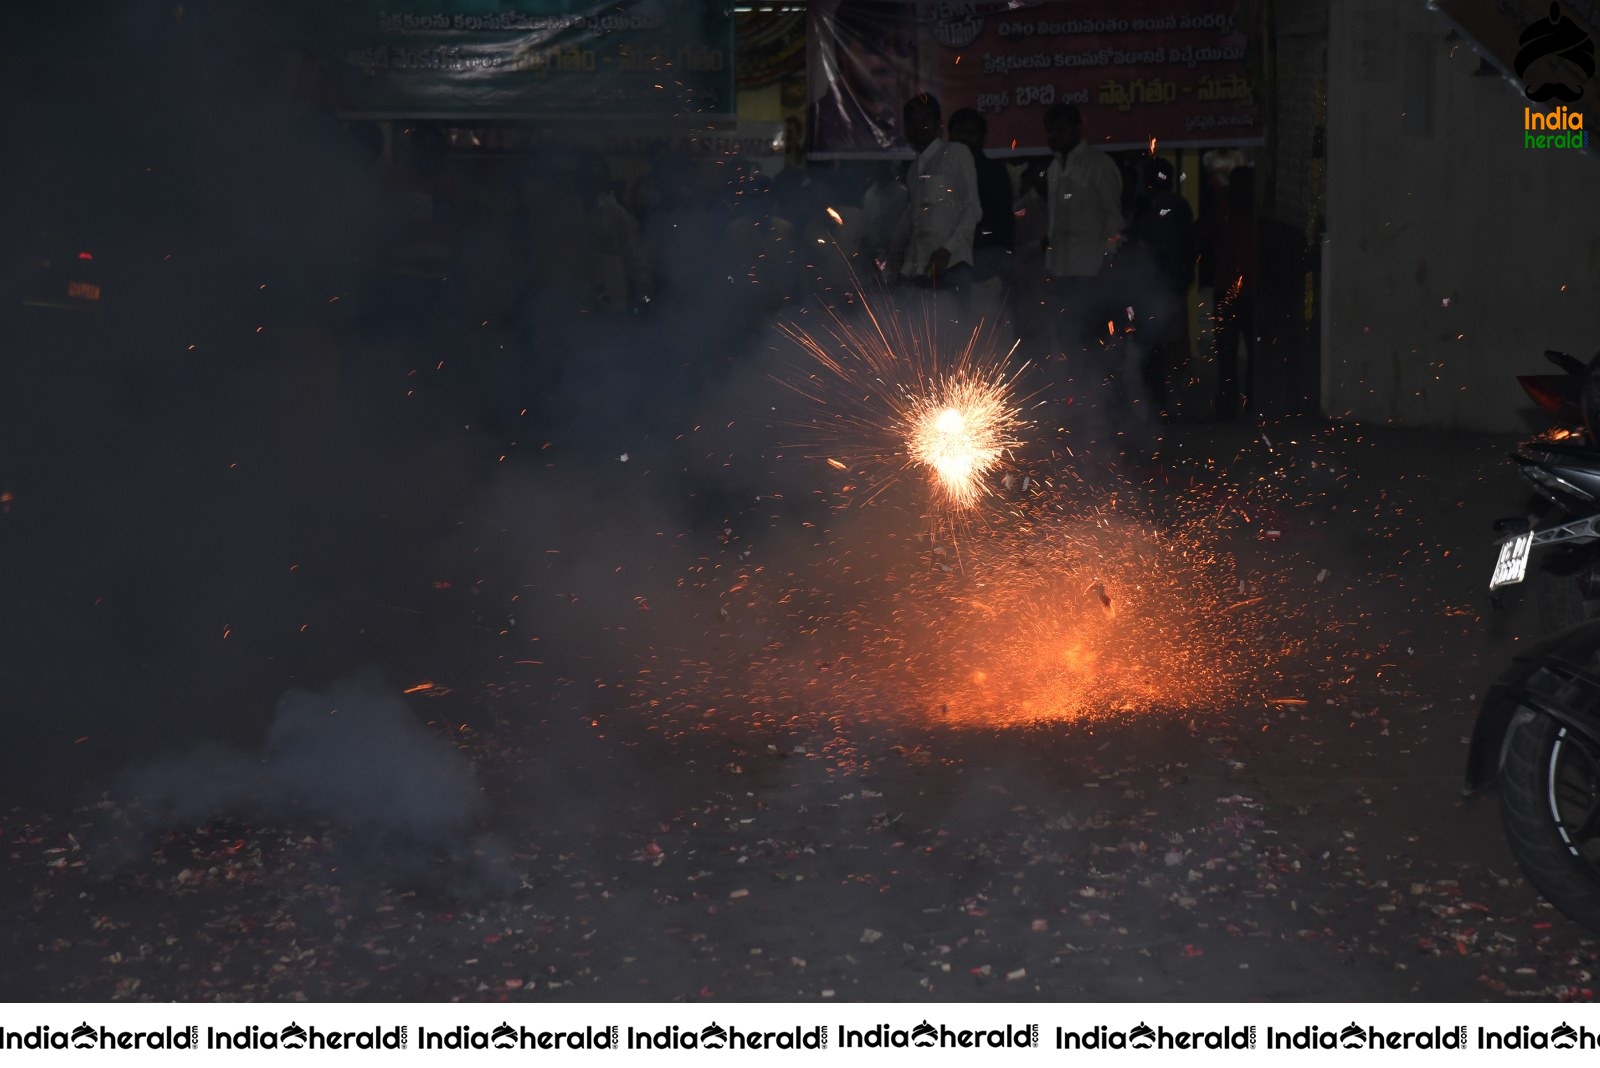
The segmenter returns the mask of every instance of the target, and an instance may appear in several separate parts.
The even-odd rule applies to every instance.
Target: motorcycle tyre
[[[1557,746],[1565,741],[1566,728],[1545,715],[1513,722],[1505,746],[1499,791],[1502,822],[1512,850],[1528,879],[1547,900],[1570,919],[1593,932],[1600,933],[1600,867],[1574,852],[1557,826],[1550,799],[1550,768]]]

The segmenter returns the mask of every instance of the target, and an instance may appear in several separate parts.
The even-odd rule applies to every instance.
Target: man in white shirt
[[[1048,144],[1054,154],[1046,173],[1047,187],[1046,273],[1057,293],[1062,329],[1057,331],[1056,349],[1079,349],[1095,331],[1104,332],[1097,282],[1119,243],[1123,225],[1121,172],[1109,156],[1083,142],[1081,113],[1074,104],[1056,104],[1045,115]]]
[[[908,142],[917,154],[906,175],[909,223],[905,229],[906,247],[900,270],[902,277],[910,282],[962,295],[970,282],[973,262],[973,239],[982,214],[974,160],[967,146],[938,137],[942,114],[938,100],[924,93],[906,103],[903,114]]]
[[[904,245],[899,229],[907,219],[907,192],[901,180],[901,167],[891,161],[884,160],[875,165],[862,201],[860,238],[857,251],[862,263],[861,270],[874,277],[899,274]]]

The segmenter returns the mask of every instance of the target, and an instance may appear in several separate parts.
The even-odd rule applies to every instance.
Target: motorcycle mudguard
[[[1474,794],[1494,785],[1501,769],[1506,739],[1517,716],[1548,716],[1600,746],[1600,620],[1566,630],[1518,656],[1512,667],[1488,691],[1475,724],[1469,747],[1464,792]]]
[[[1470,795],[1489,789],[1496,783],[1503,758],[1504,741],[1509,731],[1510,724],[1518,706],[1516,700],[1509,700],[1500,686],[1492,687],[1477,716],[1469,745],[1464,793]]]

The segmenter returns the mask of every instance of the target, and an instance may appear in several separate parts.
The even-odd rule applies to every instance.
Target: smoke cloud
[[[331,831],[343,856],[368,873],[405,878],[428,877],[430,868],[448,862],[452,887],[469,885],[489,875],[481,857],[496,852],[485,828],[490,809],[470,760],[444,736],[422,724],[377,675],[368,674],[340,682],[321,692],[293,690],[281,700],[258,752],[210,742],[125,770],[114,789],[136,837],[190,829],[220,819],[237,819],[260,825]],[[125,838],[115,844],[125,850],[139,844]],[[482,868],[461,876],[461,866]]]

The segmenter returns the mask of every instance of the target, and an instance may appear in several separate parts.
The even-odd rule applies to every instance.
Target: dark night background
[[[650,305],[608,313],[562,287],[558,258],[597,152],[567,128],[467,122],[432,176],[453,189],[449,282],[394,266],[401,165],[422,123],[386,119],[381,167],[283,17],[259,5],[100,0],[63,14],[19,8],[0,44],[0,123],[14,149],[0,175],[0,501],[0,723],[2,1000],[1001,1000],[1592,1000],[1593,942],[1520,879],[1491,802],[1459,799],[1465,742],[1480,695],[1533,623],[1487,612],[1490,521],[1523,501],[1504,457],[1528,416],[1357,411],[1355,373],[1323,340],[1367,323],[1344,306],[1330,335],[1303,290],[1322,281],[1320,205],[1262,213],[1264,353],[1255,412],[1239,423],[1188,418],[1160,431],[1102,409],[1068,416],[1081,457],[1040,427],[1020,454],[1079,515],[1114,496],[1104,527],[1136,540],[1177,514],[1199,590],[1171,618],[1241,640],[1219,657],[1231,689],[1198,705],[1147,697],[1096,716],[1015,726],[949,722],[877,680],[856,635],[888,633],[909,614],[903,588],[956,596],[924,538],[911,479],[864,509],[808,449],[791,379],[810,372],[779,329],[851,294],[822,209],[860,197],[863,170],[813,164],[803,185],[761,182],[731,159],[661,153],[610,159],[609,180],[656,193],[639,218],[657,270]],[[1279,7],[1281,95],[1263,162],[1302,135],[1313,158],[1287,61],[1339,32],[1299,30],[1291,3]],[[104,297],[93,309],[41,307],[24,298],[58,282],[61,263],[90,270]],[[1502,351],[1483,379],[1505,384],[1551,343],[1523,323],[1517,361]],[[1165,631],[1127,638],[1141,664],[1162,661]],[[1262,199],[1289,205],[1294,170],[1281,164]],[[1389,352],[1359,355],[1377,382]]]

